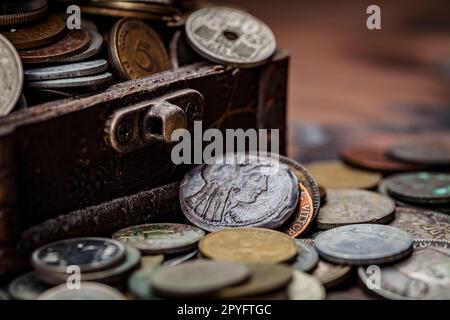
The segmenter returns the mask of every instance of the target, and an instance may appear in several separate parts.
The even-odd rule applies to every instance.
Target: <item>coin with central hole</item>
[[[204,231],[196,227],[190,225],[169,223],[158,223],[154,224],[148,224],[133,226],[117,231],[113,236],[114,239],[132,246],[138,249],[145,254],[173,254],[188,251],[196,247],[198,242],[205,235]]]

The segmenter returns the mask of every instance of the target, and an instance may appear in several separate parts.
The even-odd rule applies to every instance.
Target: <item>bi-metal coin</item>
[[[107,61],[103,59],[88,61],[76,63],[62,65],[50,66],[24,70],[24,74],[25,80],[34,81],[43,80],[62,79],[76,77],[81,77],[90,75],[97,74],[104,72],[107,68]]]
[[[197,53],[207,59],[220,64],[233,65],[240,67],[251,67],[262,64],[268,60],[273,54],[276,48],[276,42],[275,37],[269,27],[256,18],[242,11],[236,9],[220,7],[208,7],[194,12],[188,17],[185,27],[188,42]]]
[[[317,265],[319,261],[319,256],[314,247],[308,244],[304,241],[300,239],[295,239],[296,242],[299,248],[299,253],[296,258],[292,265],[293,268],[304,272],[311,272]]]
[[[380,281],[379,286],[373,286],[372,271],[360,266],[358,270],[358,274],[363,284],[375,293],[387,299],[404,300],[409,299],[413,300],[422,299],[426,300],[437,299],[447,300],[450,299],[450,242],[441,240],[416,240],[414,244],[414,250],[412,256],[408,259],[393,265],[385,266],[381,266]]]
[[[384,224],[392,221],[395,215],[395,203],[389,198],[374,192],[364,190],[352,189],[328,189],[328,202],[321,208],[317,218],[317,228],[320,230],[326,230],[340,226],[352,224],[367,223]]]
[[[113,236],[114,239],[132,246],[138,249],[144,254],[171,254],[183,252],[191,250],[195,248],[200,240],[206,233],[202,230],[193,226],[184,224],[166,223],[157,223],[155,224],[148,224],[133,226],[117,231]]]
[[[259,227],[275,229],[283,225],[298,208],[299,190],[297,179],[287,166],[281,163],[274,157],[266,157],[249,154],[239,153],[235,154],[228,154],[216,159],[215,163],[196,166],[186,174],[180,185],[180,203],[184,214],[191,223],[207,231],[215,231],[232,227]]]
[[[288,292],[288,296],[290,300],[321,300],[325,299],[326,294],[325,289],[319,281],[314,277],[308,274],[298,270],[293,270],[293,280],[289,285],[287,290]]]
[[[76,289],[68,288],[67,284],[62,284],[46,291],[39,296],[38,300],[126,300],[126,297],[116,289],[112,287],[100,283],[90,282],[82,282],[80,289]]]
[[[36,273],[37,272],[30,272],[20,276],[12,281],[9,286],[8,290],[13,299],[20,300],[35,300],[44,292],[50,288],[49,286],[41,281]]]
[[[357,224],[334,228],[323,232],[315,238],[315,247],[321,257],[326,260],[337,264],[360,265],[383,264],[397,261],[409,255],[412,250],[414,240],[409,232],[391,226],[371,224]]]

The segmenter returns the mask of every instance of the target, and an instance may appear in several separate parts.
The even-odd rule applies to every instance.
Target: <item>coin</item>
[[[103,59],[98,59],[100,60],[95,60],[76,63],[61,65],[52,66],[29,69],[24,71],[24,76],[26,80],[42,80],[61,79],[75,77],[79,77],[101,73],[107,70],[107,61]]]
[[[158,300],[160,299],[154,292],[152,288],[152,278],[155,272],[159,268],[149,267],[143,268],[134,272],[128,280],[128,288],[134,298],[140,300]]]
[[[16,1],[11,1],[3,0],[3,3],[0,3],[0,15],[5,15],[17,13],[37,10],[47,5],[47,0],[38,0]]]
[[[389,198],[374,192],[364,190],[352,189],[328,189],[328,201],[321,209],[317,218],[317,228],[320,230],[325,230],[345,225],[363,223],[371,223],[384,224],[393,220],[395,215],[395,203]]]
[[[103,284],[91,282],[82,282],[80,289],[73,290],[75,289],[68,288],[67,284],[62,284],[46,291],[39,296],[38,300],[126,300],[126,297],[116,289],[112,287]]]
[[[229,261],[258,262],[267,263],[265,262],[278,263],[288,261],[294,258],[298,252],[298,246],[292,238],[287,235],[277,231],[259,228],[236,228],[234,229],[227,229],[209,234],[202,239],[199,244],[199,250],[203,256],[216,260]]]
[[[299,236],[308,230],[312,223],[314,219],[314,204],[312,199],[307,189],[301,184],[298,184],[301,190],[300,195],[299,208],[297,213],[295,216],[293,221],[288,224],[288,226],[284,227],[283,231],[292,237],[296,237]]]
[[[123,80],[136,79],[154,74],[171,68],[170,58],[162,41],[157,33],[147,24],[140,20],[124,18],[118,21],[114,26],[110,34],[110,44],[108,48],[111,64],[117,74],[117,76]]]
[[[84,5],[80,7],[81,11],[86,14],[99,15],[111,17],[121,17],[136,18],[150,20],[171,20],[171,17],[165,17],[162,13],[158,12],[152,13],[144,11],[128,10],[109,8],[100,7],[98,6]]]
[[[316,180],[318,184],[326,188],[341,188],[364,189],[371,189],[377,186],[378,183],[381,178],[381,174],[362,170],[350,167],[338,161],[317,161],[307,165],[306,168]]]
[[[394,220],[389,225],[408,231],[413,235],[415,239],[422,239],[445,240],[450,241],[450,216],[445,214],[422,209],[398,207],[396,210],[396,215]]]
[[[123,244],[115,240],[104,238],[90,238],[76,238],[58,241],[39,248],[33,252],[31,262],[35,269],[44,273],[65,273],[68,266],[75,265],[79,267],[81,272],[95,271],[107,268],[119,264],[125,257],[125,248]]]
[[[13,299],[20,300],[35,300],[44,292],[49,289],[49,286],[42,282],[37,275],[36,272],[30,272],[25,274],[18,277],[11,282],[8,288],[9,292]]]
[[[145,256],[141,257],[141,266],[142,268],[155,267],[161,265],[164,260],[164,256],[162,255],[152,255],[148,256]]]
[[[327,199],[327,192],[325,188],[321,186],[318,186],[319,189],[320,199],[321,206],[323,206],[325,203]]]
[[[402,201],[404,201],[421,204],[446,204],[450,203],[450,174],[446,173],[433,172],[418,172],[412,173],[394,175],[386,179],[386,185],[388,193]]]
[[[391,265],[381,267],[379,289],[371,285],[371,273],[362,267],[358,269],[358,274],[362,282],[375,293],[387,299],[411,299],[415,300],[420,299],[430,300],[435,299],[450,299],[450,242],[439,240],[416,240],[414,244],[414,250],[410,258],[401,262]]]
[[[190,252],[189,253],[176,256],[168,259],[164,261],[163,265],[168,266],[173,266],[178,265],[190,260],[195,259],[198,255],[199,254],[198,250],[194,250]]]
[[[260,295],[275,291],[284,287],[292,280],[292,270],[288,266],[271,264],[254,263],[252,264],[247,264],[251,275],[247,281],[237,285],[223,289],[214,295],[215,298],[226,299],[236,299]]]
[[[32,88],[52,89],[67,88],[71,88],[92,87],[97,86],[99,87],[106,86],[111,83],[112,77],[111,73],[106,72],[102,74],[89,76],[61,79],[49,80],[35,81],[31,81],[27,82],[27,87]]]
[[[133,1],[95,1],[95,5],[104,8],[108,8],[126,11],[149,12],[147,13],[164,16],[171,16],[181,13],[176,7],[169,5],[163,5],[159,3],[153,2],[146,2],[142,3]]]
[[[315,247],[321,257],[326,260],[338,264],[361,265],[379,264],[393,262],[403,258],[407,256],[411,253],[413,244],[413,238],[408,232],[391,226],[372,224],[358,224],[339,227],[325,231],[315,238]]]
[[[171,63],[174,69],[176,69],[180,67],[202,61],[204,60],[201,57],[193,51],[187,42],[185,37],[183,31],[177,30],[174,34],[170,43],[169,47],[170,51]]]
[[[312,275],[320,281],[325,288],[329,289],[334,287],[346,281],[352,274],[352,269],[350,266],[333,264],[323,260],[320,258],[316,268],[313,270]]]
[[[389,152],[392,157],[399,160],[415,164],[433,166],[439,166],[450,165],[450,143],[447,141],[437,141],[434,139],[424,140],[420,141],[416,140],[399,144],[392,147]]]
[[[356,284],[354,285],[348,286],[327,292],[327,296],[326,299],[329,300],[378,300],[375,296],[370,294],[363,287],[362,289],[360,285]]]
[[[196,247],[199,240],[205,235],[204,231],[196,227],[184,224],[166,223],[157,223],[153,224],[147,224],[130,227],[117,231],[112,238],[132,246],[138,249],[145,254],[170,254],[188,251]]]
[[[90,32],[91,40],[89,46],[83,51],[79,53],[63,58],[55,60],[55,62],[61,63],[72,62],[76,62],[89,59],[90,58],[94,56],[101,51],[103,44],[103,37],[97,32],[93,30],[89,29],[88,30],[89,34]]]
[[[23,63],[36,63],[55,62],[62,58],[76,54],[86,49],[90,43],[90,33],[85,30],[82,29],[78,30],[69,30],[64,37],[55,43],[46,46],[28,50],[20,50],[19,53]]]
[[[21,94],[23,82],[23,70],[21,61],[13,45],[4,37],[0,33],[0,93],[1,91],[0,100],[0,116],[4,116],[11,112],[11,111],[19,100]]]
[[[292,265],[292,267],[298,270],[305,272],[310,272],[315,268],[319,261],[319,257],[314,247],[299,239],[295,239],[296,242],[299,248],[299,253],[296,258],[296,259]]]
[[[10,299],[6,292],[3,292],[1,289],[0,291],[0,301],[3,300],[10,300]]]
[[[196,52],[205,58],[214,62],[222,64],[230,64],[244,68],[251,67],[262,64],[268,60],[274,53],[276,48],[276,42],[275,37],[269,27],[259,20],[247,13],[236,9],[220,7],[208,7],[196,11],[189,16],[186,22],[185,29],[188,42]]]
[[[27,12],[21,12],[10,14],[4,15],[0,15],[0,26],[9,26],[28,23],[33,22],[42,18],[46,16],[48,8],[47,4],[45,6],[39,9]]]
[[[207,231],[213,231],[233,227],[254,227],[277,228],[283,225],[292,215],[298,209],[299,191],[297,179],[287,167],[273,158],[238,153],[224,155],[223,158],[217,158],[215,164],[205,164],[194,167],[185,176],[180,185],[180,203],[184,214],[191,223]]]
[[[302,272],[298,270],[293,270],[293,279],[287,290],[288,292],[288,296],[290,300],[321,300],[325,299],[326,294],[325,289],[322,285],[317,279],[310,275],[306,273]]]
[[[50,14],[48,17],[40,22],[30,25],[24,25],[24,26],[15,28],[14,31],[2,31],[2,34],[18,49],[28,49],[47,45],[54,42],[62,37],[66,30],[66,26],[64,20],[54,14]]]
[[[388,156],[387,151],[379,148],[361,147],[352,147],[343,150],[340,154],[342,160],[352,166],[358,167],[365,170],[372,170],[387,173],[407,171],[415,171],[420,169],[420,167],[393,159]]]
[[[249,278],[250,274],[249,268],[244,264],[232,262],[222,262],[206,260],[198,260],[185,263],[177,266],[163,267],[159,268],[152,276],[152,287],[158,295],[177,298],[184,297],[194,297],[203,296],[217,291],[225,287],[236,285]]]

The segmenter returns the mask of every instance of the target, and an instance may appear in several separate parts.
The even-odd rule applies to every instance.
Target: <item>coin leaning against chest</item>
[[[297,179],[287,167],[279,162],[274,158],[239,154],[227,154],[222,158],[216,160],[215,164],[205,164],[195,167],[186,174],[180,185],[180,203],[184,214],[191,223],[207,231],[214,231],[232,227],[262,227],[275,229],[279,227],[290,218],[297,208],[299,196],[299,189]]]
[[[124,18],[120,20],[116,23],[111,31],[110,37],[109,54],[112,66],[120,78],[124,80],[135,79],[151,75],[171,68],[170,58],[165,47],[158,34],[147,24],[140,20]]]
[[[0,116],[7,115],[13,109],[20,97],[23,83],[23,71],[22,64],[17,52],[13,46],[5,37],[0,34],[0,93],[1,91],[0,100]]]
[[[321,257],[326,260],[331,262],[340,264],[359,265],[379,264],[393,262],[403,258],[407,256],[411,253],[413,244],[413,237],[406,231],[391,226],[371,224],[356,224],[339,227],[325,231],[315,238],[315,247]]]
[[[325,230],[339,226],[351,224],[364,223],[376,223],[383,224],[392,220],[395,215],[395,203],[389,198],[374,192],[356,189],[328,189],[328,198],[327,202],[321,209],[317,218],[317,229]]]

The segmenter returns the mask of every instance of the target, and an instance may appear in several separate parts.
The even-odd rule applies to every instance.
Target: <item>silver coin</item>
[[[84,51],[75,55],[59,59],[56,62],[60,63],[75,62],[86,60],[91,58],[101,51],[103,44],[103,38],[97,31],[89,29],[90,30],[88,30],[91,36],[91,41],[89,47]]]
[[[134,226],[122,229],[116,232],[111,238],[132,246],[138,249],[145,254],[170,254],[188,251],[196,247],[198,243],[205,234],[203,230],[193,226],[184,224],[166,223],[157,223],[153,224],[147,224]]]
[[[76,289],[68,288],[68,284],[63,284],[56,287],[50,289],[41,294],[38,298],[38,300],[126,300],[126,297],[116,289],[112,287],[103,284],[91,282],[81,282],[81,289]]]
[[[30,88],[54,89],[63,88],[75,88],[95,86],[103,86],[109,84],[112,78],[112,74],[107,72],[99,75],[88,76],[84,77],[80,77],[64,79],[51,80],[37,81],[31,81],[27,82],[27,86]]]
[[[152,288],[152,278],[154,274],[159,268],[157,267],[155,268],[146,268],[138,270],[132,274],[128,281],[128,289],[135,299],[142,300],[157,300],[162,299],[157,296],[154,292]]]
[[[125,246],[121,243],[115,240],[104,238],[91,238],[77,238],[58,241],[39,248],[33,252],[31,261],[35,270],[45,273],[62,273],[66,275],[67,267],[75,265],[79,267],[81,272],[92,272],[114,266],[124,260],[125,256]]]
[[[236,153],[238,154],[226,154],[221,158],[217,158],[215,164],[205,164],[197,166],[187,173],[180,185],[180,203],[185,216],[193,224],[207,231],[215,231],[232,227],[250,227],[277,228],[287,221],[296,210],[299,197],[299,191],[297,179],[285,164],[281,164],[276,158],[263,157],[250,154]]]
[[[400,300],[411,299],[415,300],[420,299],[441,299],[446,300],[450,299],[450,242],[441,240],[416,240],[414,244],[414,249],[411,257],[408,259],[393,265],[382,266],[381,269],[379,288],[372,286],[372,272],[362,267],[358,268],[358,274],[363,284],[364,284],[375,293],[385,298]]]
[[[29,69],[24,71],[24,75],[26,80],[45,80],[62,79],[74,77],[81,77],[101,73],[107,70],[108,65],[107,61],[103,59],[88,61],[70,64],[61,65]]]
[[[197,249],[186,254],[181,255],[170,258],[164,261],[162,265],[165,266],[175,266],[183,263],[187,261],[195,259],[198,256],[199,252]]]
[[[413,237],[406,231],[391,226],[371,224],[358,224],[334,228],[323,232],[315,238],[315,247],[321,257],[324,259],[337,264],[362,265],[379,264],[393,262],[403,258],[407,256],[411,253],[413,244]]]
[[[214,62],[222,64],[229,64],[241,67],[250,67],[262,64],[272,56],[276,48],[276,42],[275,37],[269,27],[259,20],[247,13],[236,9],[220,7],[211,7],[197,10],[189,16],[186,22],[185,28],[188,42],[196,52],[205,58]]]
[[[41,281],[35,272],[30,272],[20,276],[12,281],[9,286],[8,290],[13,299],[20,300],[35,300],[44,292],[50,288],[49,286]]]
[[[10,300],[10,298],[7,293],[1,290],[0,291],[0,301],[5,300]]]
[[[295,239],[296,242],[299,248],[299,253],[296,258],[296,259],[292,265],[293,268],[301,271],[308,272],[312,271],[315,268],[319,261],[319,257],[315,249],[310,245],[300,239]]]
[[[23,79],[23,69],[20,57],[14,47],[5,37],[0,34],[0,107],[0,117],[9,114],[19,100],[22,91]]]
[[[212,293],[229,286],[235,285],[249,278],[250,276],[250,269],[244,264],[233,262],[222,262],[207,260],[198,260],[185,263],[177,266],[165,267],[160,268],[152,275],[152,287],[155,292],[161,296],[178,298],[183,297],[197,297]]]
[[[327,189],[327,203],[321,208],[317,218],[317,228],[321,230],[325,230],[345,225],[363,223],[371,223],[384,224],[392,221],[395,215],[395,205],[394,201],[387,197],[374,192],[356,189]]]
[[[398,207],[396,210],[396,215],[394,220],[389,225],[408,231],[413,235],[415,239],[424,239],[443,240],[450,241],[450,216],[448,215],[423,209]]]

